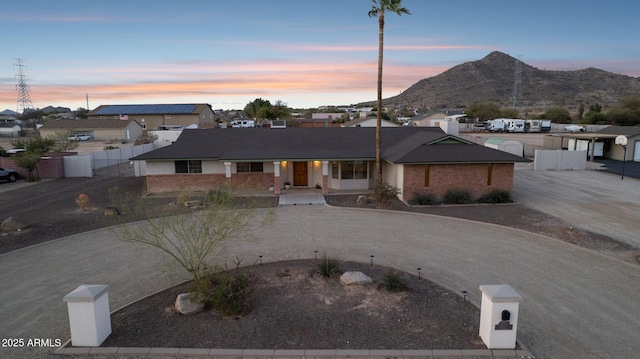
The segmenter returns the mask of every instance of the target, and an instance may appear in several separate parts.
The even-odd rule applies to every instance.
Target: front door
[[[307,162],[293,162],[293,168],[294,176],[293,185],[296,186],[308,186],[308,181]]]

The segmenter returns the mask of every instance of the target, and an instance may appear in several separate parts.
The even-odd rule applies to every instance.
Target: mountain
[[[466,107],[475,102],[495,102],[505,107],[511,105],[516,71],[516,59],[504,53],[495,51],[478,61],[468,62],[455,66],[439,75],[421,80],[410,87],[400,95],[383,100],[384,105],[399,104],[400,99],[404,107],[423,108]],[[640,79],[592,68],[572,71],[552,71],[539,69],[521,62],[520,66],[521,96],[516,106],[528,108],[547,108],[553,106],[576,107],[583,102],[587,108],[590,104],[597,103],[604,106],[614,105],[625,96],[640,96]]]

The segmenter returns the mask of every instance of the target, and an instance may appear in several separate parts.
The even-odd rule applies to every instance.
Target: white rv
[[[514,132],[512,133],[521,132],[519,133],[525,132],[525,121],[522,119],[506,119],[505,122],[505,131],[508,132]]]
[[[532,119],[534,120],[528,119],[526,120],[525,121],[525,132],[532,133],[537,133],[541,132],[541,126],[542,120]]]
[[[489,132],[505,132],[505,119],[495,119],[487,121],[487,128]]]

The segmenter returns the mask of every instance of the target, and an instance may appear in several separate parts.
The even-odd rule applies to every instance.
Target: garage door
[[[635,161],[639,161],[640,163],[640,141],[635,141],[634,146],[634,151],[633,160]]]

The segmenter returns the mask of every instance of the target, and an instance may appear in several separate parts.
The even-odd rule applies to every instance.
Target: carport
[[[590,133],[581,133],[579,134],[568,134],[562,135],[563,139],[563,144],[565,143],[564,139],[568,139],[567,149],[571,151],[584,150],[586,149],[581,147],[587,144],[588,158],[589,162],[593,162],[597,152],[600,150],[598,143],[602,143],[602,157],[616,159],[611,157],[613,146],[618,146],[614,142],[617,135],[612,134]],[[622,155],[620,159],[622,161]]]

